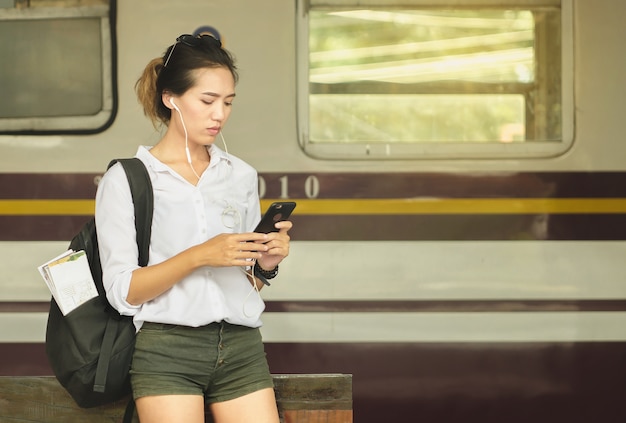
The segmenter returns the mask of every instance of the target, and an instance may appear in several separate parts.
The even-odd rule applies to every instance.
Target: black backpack
[[[102,282],[102,276],[96,232],[95,218],[91,218],[71,241],[69,248],[76,251],[85,250],[89,263],[91,272],[99,295],[64,316],[55,301],[51,300],[46,332],[46,353],[55,376],[80,407],[87,408],[106,404],[123,398],[131,393],[129,373],[135,342],[135,329],[132,317],[120,315],[108,302]],[[153,208],[153,190],[146,168],[138,158],[113,160],[106,170],[118,161],[122,164],[126,173],[133,198],[140,266],[147,266],[150,240]],[[131,399],[127,412],[134,413],[134,404]]]

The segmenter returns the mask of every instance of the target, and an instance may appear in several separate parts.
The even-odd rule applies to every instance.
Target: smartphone
[[[254,231],[260,233],[278,232],[278,229],[274,226],[276,222],[287,220],[297,205],[295,202],[274,202],[269,207],[261,219]]]

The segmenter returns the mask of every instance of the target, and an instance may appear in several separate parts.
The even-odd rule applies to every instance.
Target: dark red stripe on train
[[[96,181],[101,174],[85,173],[50,173],[32,174],[28,173],[24,174],[4,174],[0,173],[0,199],[13,199],[18,200],[25,199],[29,200],[36,199],[93,199],[96,191]]]
[[[534,300],[523,300],[518,300],[338,300],[324,301],[320,300],[290,301],[266,301],[266,312],[310,313],[315,312],[407,312],[502,312],[615,312],[626,311],[626,300]],[[36,313],[41,312],[48,313],[50,302],[6,302],[0,302],[0,313]]]
[[[626,172],[565,172],[509,173],[505,172],[471,173],[318,173],[260,173],[265,182],[265,198],[278,198],[286,193],[291,198],[306,198],[311,193],[307,189],[307,183],[313,176],[319,183],[319,198],[333,199],[344,198],[402,198],[425,197],[452,198],[619,198],[626,197]],[[96,188],[95,182],[100,174],[94,173],[68,173],[14,174],[0,173],[0,199],[93,199]]]
[[[466,214],[430,215],[395,215],[391,216],[365,215],[296,216],[292,217],[294,228],[290,233],[293,240],[300,241],[479,241],[570,240],[626,240],[626,214],[592,214],[510,215],[487,214],[479,215]]]
[[[292,241],[441,241],[456,240],[460,241],[487,240],[517,241],[530,240],[626,240],[626,214],[600,214],[504,215],[492,214],[474,215],[468,214],[420,215],[299,215],[295,213],[291,219],[294,223],[294,228],[290,233]],[[0,241],[69,241],[72,237],[88,219],[88,216],[14,216],[0,215]]]
[[[616,423],[626,421],[626,404],[624,400],[626,365],[626,342],[545,343],[267,343],[266,348],[271,371],[275,373],[348,373],[353,375],[353,405],[355,422],[363,423],[400,422],[491,423],[587,423],[591,422]],[[51,375],[43,344],[0,344],[0,376]]]
[[[89,216],[51,216],[47,215],[35,216],[22,216],[0,215],[0,241],[67,241],[69,246],[69,240],[79,231],[83,224],[89,220]]]

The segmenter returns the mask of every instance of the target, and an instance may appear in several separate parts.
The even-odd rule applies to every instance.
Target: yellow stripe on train
[[[306,215],[394,215],[427,214],[572,214],[588,213],[607,214],[619,214],[626,213],[626,198],[608,199],[547,199],[535,198],[513,199],[509,198],[489,199],[454,199],[416,198],[412,199],[345,199],[295,200],[298,204],[294,213]],[[272,202],[264,199],[262,207],[266,207]]]
[[[93,215],[95,208],[95,200],[0,200],[0,215]]]
[[[301,215],[400,215],[423,214],[600,214],[626,214],[626,198],[596,199],[569,198],[549,199],[537,198],[457,199],[416,198],[414,199],[294,199],[298,204],[294,213]],[[0,215],[92,215],[94,211],[94,200],[0,200]],[[263,199],[261,203],[262,211],[266,209],[275,199]]]

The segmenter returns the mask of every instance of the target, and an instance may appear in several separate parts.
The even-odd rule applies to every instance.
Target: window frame
[[[92,115],[82,115],[51,117],[32,117],[6,118],[0,117],[0,135],[40,135],[63,134],[90,134],[102,132],[112,124],[116,117],[118,105],[117,86],[116,35],[115,30],[116,0],[110,0],[109,6],[99,5],[72,7],[37,7],[0,9],[0,21],[72,19],[89,18],[100,18],[100,24],[102,79],[102,104],[99,112]]]
[[[549,158],[561,155],[570,149],[574,141],[574,95],[573,14],[573,0],[463,0],[449,0],[436,2],[429,0],[298,0],[297,7],[296,49],[297,112],[298,140],[301,149],[309,156],[316,159],[337,160],[369,160],[468,159]],[[537,140],[510,143],[496,142],[453,142],[375,143],[309,142],[310,125],[309,118],[309,9],[319,7],[352,8],[409,8],[413,9],[426,8],[450,9],[455,7],[472,8],[529,9],[545,7],[561,7],[561,140]]]

